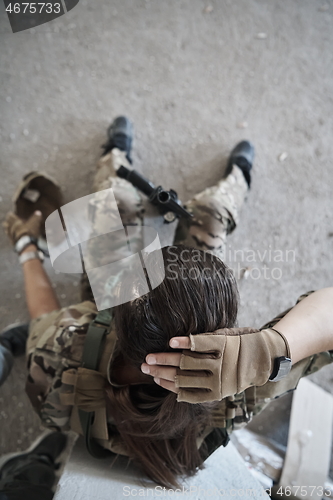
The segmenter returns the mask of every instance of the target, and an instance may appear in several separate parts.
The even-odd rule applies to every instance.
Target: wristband
[[[19,238],[15,244],[14,248],[17,254],[18,253],[20,255],[26,247],[32,244],[36,246],[37,246],[37,239],[27,234],[25,234]]]
[[[26,262],[30,260],[37,259],[41,261],[42,262],[44,261],[44,257],[43,252],[39,251],[32,251],[30,252],[26,252],[20,255],[19,258],[19,263],[23,265]]]

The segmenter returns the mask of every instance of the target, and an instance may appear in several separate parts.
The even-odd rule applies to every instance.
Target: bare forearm
[[[328,350],[333,350],[333,287],[319,290],[313,293],[304,299],[298,304],[281,320],[274,327],[286,336],[290,347],[293,364],[300,360],[317,353]]]
[[[27,261],[23,265],[23,269],[25,284],[26,299],[29,312],[31,319],[41,316],[41,315],[61,308],[47,274],[46,273],[41,262],[37,259]],[[27,251],[36,249],[33,247],[27,247]]]

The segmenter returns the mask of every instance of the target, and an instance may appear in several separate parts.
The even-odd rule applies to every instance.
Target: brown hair
[[[126,361],[139,368],[148,353],[176,351],[169,348],[169,341],[172,337],[213,331],[220,328],[229,328],[235,325],[238,306],[238,292],[233,274],[218,258],[210,253],[178,245],[162,248],[165,273],[165,278],[161,284],[147,294],[140,297],[140,286],[132,280],[122,282],[122,286],[136,287],[139,298],[115,307],[115,319],[120,351]],[[114,421],[130,456],[140,464],[147,475],[156,482],[166,487],[179,486],[175,477],[194,475],[198,469],[203,467],[203,447],[198,450],[196,440],[210,420],[211,410],[217,403],[191,404],[177,401],[177,395],[155,384],[139,384],[116,388],[109,385],[106,390],[108,410]],[[151,256],[150,263],[154,262]]]

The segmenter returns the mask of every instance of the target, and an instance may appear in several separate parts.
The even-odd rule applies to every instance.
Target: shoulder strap
[[[112,319],[112,315],[109,309],[99,312],[93,321],[89,325],[84,345],[82,359],[82,367],[93,370],[98,370],[100,359],[102,354],[106,336]]]
[[[89,325],[84,345],[82,359],[82,367],[93,370],[98,370],[99,363],[102,355],[106,335],[107,335],[112,319],[112,312],[107,308],[106,310],[100,311],[95,318]],[[86,448],[93,457],[98,458],[106,458],[112,453],[97,443],[91,435],[91,428],[94,420],[95,412],[87,412],[78,408],[78,410],[80,421],[85,440]]]

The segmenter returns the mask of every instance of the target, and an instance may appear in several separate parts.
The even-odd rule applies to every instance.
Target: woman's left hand
[[[154,379],[155,383],[172,392],[178,393],[179,389],[175,385],[175,377],[177,374],[177,369],[180,366],[181,352],[169,353],[161,352],[163,353],[158,353],[148,354],[146,357],[146,363],[141,364],[141,369],[144,374],[151,375]],[[190,342],[190,338],[186,336],[174,337],[169,342],[170,347],[177,349],[190,349],[191,345]]]

